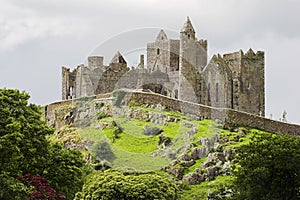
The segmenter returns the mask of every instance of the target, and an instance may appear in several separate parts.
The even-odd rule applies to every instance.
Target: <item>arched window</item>
[[[160,53],[160,49],[158,47],[157,51],[157,55],[161,54]]]
[[[69,89],[69,93],[70,99],[72,99],[74,94],[73,93],[73,87],[70,87]]]

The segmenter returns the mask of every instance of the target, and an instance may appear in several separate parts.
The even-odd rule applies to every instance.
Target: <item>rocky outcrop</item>
[[[187,182],[192,185],[197,184],[206,180],[207,179],[207,175],[206,174],[202,174],[194,172],[193,172],[189,173],[190,174],[184,176],[182,179],[183,181]]]
[[[159,136],[159,140],[158,145],[162,145],[163,148],[165,148],[165,147],[170,145],[171,143],[171,139],[168,137],[162,134]]]
[[[149,136],[154,136],[159,134],[163,132],[164,131],[160,128],[155,126],[145,125],[143,128],[143,134]]]
[[[191,157],[195,160],[198,159],[202,158],[208,155],[210,151],[214,148],[214,146],[219,139],[219,134],[215,134],[212,138],[200,138],[198,141],[201,146],[202,147],[196,147],[192,149]]]
[[[129,111],[129,117],[133,119],[136,119],[144,121],[150,121],[149,114],[149,112],[145,110],[137,108],[134,108],[127,111],[128,113]]]
[[[75,127],[71,126],[65,126],[65,127],[55,132],[54,135],[55,139],[61,142],[62,143],[64,148],[74,148],[80,150],[87,150],[91,148],[93,146],[94,142],[89,140],[84,140],[81,138],[80,137]]]
[[[198,184],[203,181],[206,181],[213,180],[216,176],[221,175],[229,175],[230,173],[230,165],[232,160],[236,154],[234,150],[225,150],[222,152],[213,152],[209,153],[206,160],[199,166],[194,171],[183,176],[182,180],[187,182],[190,184]]]
[[[231,170],[230,165],[236,154],[235,150],[229,149],[223,149],[224,147],[219,143],[221,135],[217,134],[210,138],[199,138],[197,144],[192,144],[186,147],[186,151],[179,156],[176,161],[172,162],[173,167],[167,168],[164,170],[174,175],[180,179],[182,176],[182,180],[190,184],[199,184],[200,182],[213,180],[216,176],[221,175],[229,175]],[[183,174],[179,173],[183,170],[178,171],[178,169],[185,169],[197,164],[197,160],[198,160],[207,156],[206,160],[197,166],[194,171],[187,174]],[[184,126],[192,128],[195,126],[186,123]]]
[[[183,175],[184,169],[183,167],[180,168],[168,167],[164,169],[165,171],[171,174],[172,174],[179,179],[182,179]]]

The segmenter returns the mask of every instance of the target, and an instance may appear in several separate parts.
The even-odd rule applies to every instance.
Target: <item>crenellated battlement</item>
[[[147,44],[147,51],[146,64],[144,60],[144,55],[140,55],[140,61],[138,65],[133,67],[128,65],[124,57],[118,51],[115,55],[108,66],[103,65],[103,56],[92,56],[88,57],[88,66],[81,65],[71,72],[68,68],[62,68],[62,100],[75,99],[81,97],[101,94],[111,92],[116,89],[121,89],[123,88],[149,91],[185,101],[222,108],[228,108],[246,112],[261,116],[265,115],[265,81],[264,77],[265,65],[265,61],[264,52],[260,51],[254,52],[251,48],[244,53],[242,50],[235,52],[222,55],[216,54],[209,61],[207,52],[208,46],[208,41],[204,39],[197,39],[195,30],[190,19],[188,17],[182,26],[179,39],[169,39],[164,30],[160,30],[154,41]]]
[[[204,48],[206,52],[207,50],[208,44],[207,40],[201,39],[202,40],[198,40],[198,44],[203,47],[203,50]]]

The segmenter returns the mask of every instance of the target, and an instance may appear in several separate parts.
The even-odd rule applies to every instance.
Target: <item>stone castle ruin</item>
[[[189,18],[188,17],[181,30],[179,39],[169,39],[163,30],[160,31],[155,41],[147,44],[147,54],[146,65],[144,59],[144,55],[140,55],[140,63],[135,67],[129,67],[120,52],[117,52],[107,67],[103,63],[103,57],[99,56],[94,56],[88,57],[88,66],[81,65],[72,71],[68,68],[62,67],[62,99],[64,100],[99,94],[109,93],[116,89],[124,88],[147,91],[164,95],[172,98],[219,108],[229,108],[261,116],[265,115],[264,63],[264,52],[260,51],[254,52],[251,48],[245,53],[241,50],[236,52],[222,55],[214,55],[208,62],[207,47],[208,45],[207,40],[197,40],[195,31]]]

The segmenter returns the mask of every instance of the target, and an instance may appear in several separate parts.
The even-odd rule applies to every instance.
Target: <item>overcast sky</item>
[[[32,0],[0,0],[0,87],[15,88],[27,91],[31,94],[31,102],[39,104],[47,104],[61,99],[61,66],[67,66],[74,68],[81,63],[85,63],[88,55],[98,53],[105,56],[105,63],[109,62],[116,50],[127,51],[129,63],[134,64],[138,62],[138,58],[131,58],[128,52],[145,46],[144,41],[153,41],[161,28],[168,30],[170,37],[176,37],[188,15],[194,26],[198,39],[208,39],[210,57],[216,53],[224,54],[242,49],[245,53],[250,47],[255,51],[260,50],[265,51],[266,61],[266,117],[273,115],[273,119],[279,119],[285,109],[287,113],[288,122],[300,123],[300,65],[298,61],[300,42],[300,0],[171,0]],[[123,42],[123,47],[117,47],[118,40]],[[125,43],[124,38],[128,38],[132,41]],[[135,44],[125,49],[124,46]],[[138,35],[134,39],[132,35]]]

